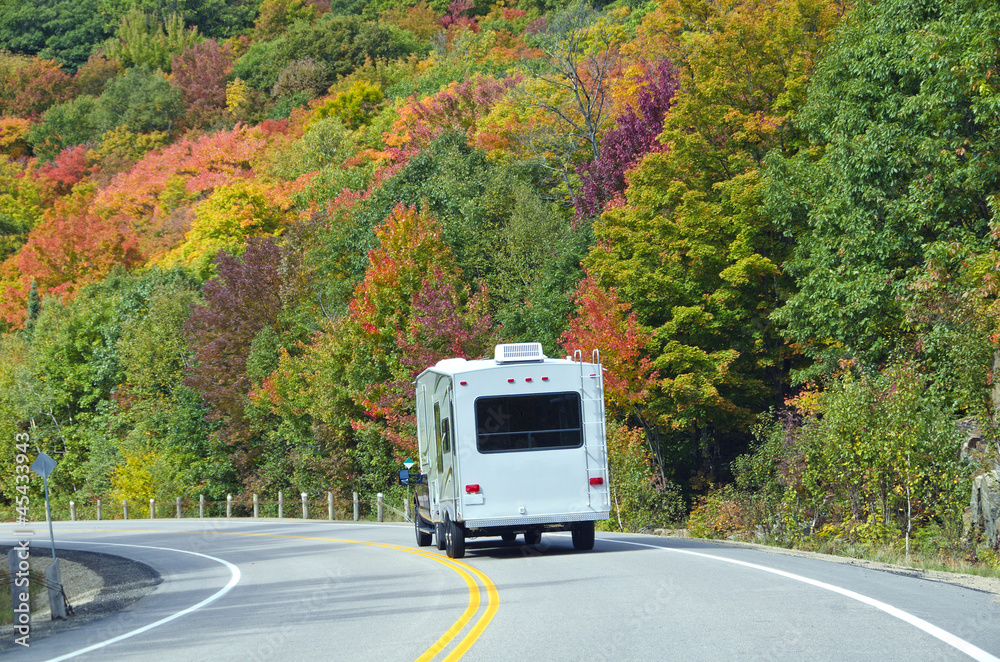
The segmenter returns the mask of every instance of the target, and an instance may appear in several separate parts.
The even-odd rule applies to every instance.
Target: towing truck
[[[571,531],[574,549],[591,550],[595,542],[595,522],[609,518],[610,504],[602,366],[596,349],[587,362],[580,351],[561,360],[545,357],[540,342],[496,345],[493,359],[469,360],[458,358],[445,359],[420,373],[415,381],[419,472],[400,471],[400,479],[415,487],[414,520],[417,545],[428,546],[433,542],[451,558],[463,558],[467,539],[493,536],[510,543],[520,534],[528,545],[538,544],[545,531]]]

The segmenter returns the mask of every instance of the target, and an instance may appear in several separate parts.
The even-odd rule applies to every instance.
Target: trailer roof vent
[[[523,343],[503,344],[495,346],[495,359],[497,363],[527,362],[536,361],[543,361],[546,357],[543,353],[541,343],[533,342],[535,343]]]

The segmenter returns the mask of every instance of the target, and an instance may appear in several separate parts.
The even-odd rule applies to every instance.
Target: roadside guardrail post
[[[302,519],[308,519],[308,494],[305,492],[301,492],[302,508]]]
[[[258,496],[255,492],[253,495],[253,517],[258,519],[259,515],[259,507]]]
[[[280,489],[278,492],[278,518],[283,518],[283,493]]]
[[[199,494],[199,518],[204,518],[204,506],[205,502],[203,494]]]
[[[226,517],[229,518],[231,517],[232,509],[232,494],[227,494]]]
[[[333,522],[334,519],[334,499],[332,491],[328,493],[328,519]]]
[[[155,519],[155,498],[150,498],[150,519]]]
[[[128,504],[127,500],[123,500],[123,519],[127,520],[128,518]]]
[[[354,521],[359,521],[359,496],[357,492],[353,492],[353,515]]]
[[[76,521],[76,513],[75,502],[71,499],[69,503],[70,513],[70,517],[71,521]]]
[[[178,519],[182,518],[182,500],[179,495],[176,499],[176,518]]]
[[[382,492],[377,493],[377,522],[384,522],[384,497]]]

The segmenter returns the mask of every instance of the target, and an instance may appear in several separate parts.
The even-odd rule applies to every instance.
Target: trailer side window
[[[441,423],[441,432],[443,453],[447,454],[450,453],[450,421],[448,418],[444,418]]]
[[[442,433],[442,424],[440,408],[440,404],[435,402],[433,407],[436,447],[437,467],[443,467]]]
[[[583,439],[580,395],[574,392],[531,395],[481,397],[476,400],[477,449],[481,452],[495,452],[580,447]]]

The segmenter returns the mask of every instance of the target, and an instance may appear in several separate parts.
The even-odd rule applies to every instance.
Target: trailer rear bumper
[[[494,518],[466,519],[464,525],[466,529],[491,529],[495,528],[514,529],[526,527],[536,527],[549,524],[556,525],[584,521],[596,521],[608,519],[610,515],[610,511],[602,511],[598,512],[588,511],[588,512],[553,514]]]

